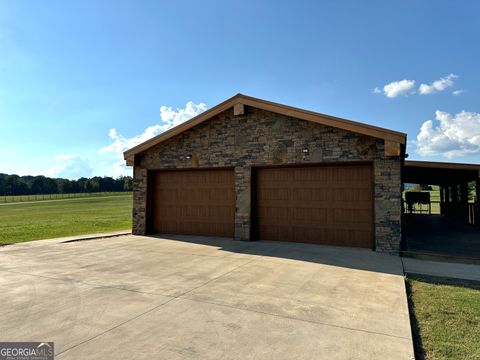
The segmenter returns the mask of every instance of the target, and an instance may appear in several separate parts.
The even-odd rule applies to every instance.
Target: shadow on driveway
[[[146,237],[161,240],[173,240],[187,243],[204,245],[213,247],[220,251],[232,253],[255,255],[273,258],[287,259],[305,262],[335,266],[353,269],[369,271],[395,275],[403,275],[400,258],[394,255],[383,253],[379,253],[368,249],[320,245],[300,243],[292,243],[272,241],[240,241],[229,238],[220,238],[199,236],[181,235],[162,234],[160,235],[151,235]]]

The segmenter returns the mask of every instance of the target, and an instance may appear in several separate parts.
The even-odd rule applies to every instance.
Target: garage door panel
[[[256,208],[257,234],[259,239],[301,242],[373,248],[373,213],[372,170],[370,166],[362,165],[360,166],[325,166],[258,169],[257,174]]]
[[[164,233],[233,237],[234,227],[235,196],[234,189],[234,179],[233,170],[191,170],[159,171],[153,174],[153,191],[151,207],[152,215],[152,221],[151,228],[153,232]]]
[[[158,232],[161,233],[170,233],[175,234],[173,233],[178,233],[179,230],[177,225],[176,221],[169,221],[171,222],[167,222],[160,224],[159,225]]]

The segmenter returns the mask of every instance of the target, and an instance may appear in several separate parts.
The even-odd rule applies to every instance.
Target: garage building
[[[264,240],[300,242],[369,248],[381,252],[399,252],[401,237],[402,180],[401,175],[405,154],[406,134],[237,94],[233,97],[184,123],[149,140],[125,152],[126,164],[134,166],[133,233],[142,235],[159,233],[216,236],[245,240]]]

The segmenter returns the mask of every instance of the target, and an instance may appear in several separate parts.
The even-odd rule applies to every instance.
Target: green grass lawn
[[[127,230],[131,228],[132,194],[128,194],[97,198],[95,197],[56,201],[40,201],[32,203],[20,203],[0,205],[0,245],[41,239],[120,230]]]
[[[413,327],[417,359],[480,359],[480,287],[468,287],[461,284],[446,284],[415,280],[408,280],[410,306],[413,311]]]

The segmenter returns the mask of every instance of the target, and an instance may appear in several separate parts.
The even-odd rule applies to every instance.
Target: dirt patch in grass
[[[422,277],[407,280],[407,289],[409,297],[409,303],[416,359],[480,359],[480,284],[447,279]]]

